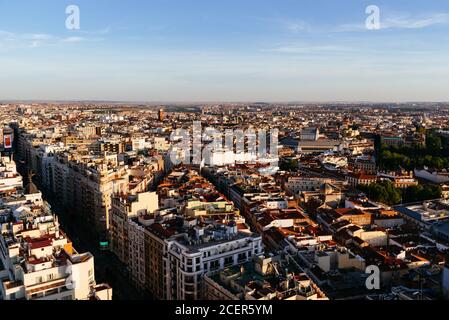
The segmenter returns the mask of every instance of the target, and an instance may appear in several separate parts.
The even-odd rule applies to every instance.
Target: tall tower
[[[164,122],[165,116],[164,111],[161,107],[161,109],[159,109],[158,114],[158,120],[162,122],[163,120]]]

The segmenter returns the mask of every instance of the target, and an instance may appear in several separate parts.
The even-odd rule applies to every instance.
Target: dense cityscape
[[[440,300],[449,298],[449,103],[361,104],[240,103],[228,104],[167,104],[163,105],[80,102],[3,102],[0,106],[1,131],[0,196],[0,298],[6,300],[260,300]],[[193,161],[199,154],[190,151],[196,140],[201,162]],[[261,131],[270,133],[261,140],[253,138]],[[262,145],[269,146],[272,152],[258,153]]]
[[[274,0],[157,0],[135,1],[112,0],[0,1],[0,319],[61,317],[113,319],[118,317],[181,320],[251,318],[260,320],[314,317],[328,319],[366,316],[412,318],[449,301],[449,1],[427,0]],[[444,311],[431,313],[433,318],[444,317]]]

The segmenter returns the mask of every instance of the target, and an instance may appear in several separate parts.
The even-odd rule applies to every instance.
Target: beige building
[[[150,215],[159,209],[158,196],[155,192],[147,192],[134,195],[123,196],[121,195],[114,196],[112,201],[110,237],[111,243],[111,250],[115,253],[122,263],[128,264],[129,250],[128,227],[128,219],[142,215]]]

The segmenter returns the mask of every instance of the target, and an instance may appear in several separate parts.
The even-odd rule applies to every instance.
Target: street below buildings
[[[52,204],[50,200],[49,202],[52,206],[53,210],[58,216],[62,229],[73,242],[76,250],[80,252],[89,252],[94,256],[95,266],[95,271],[97,283],[107,282],[113,289],[113,300],[142,300],[149,297],[145,297],[136,290],[129,279],[127,269],[111,251],[101,251],[97,237],[93,235],[91,231],[75,216],[71,216],[61,213],[65,211]]]
[[[62,230],[73,243],[75,249],[80,253],[89,252],[94,256],[96,283],[108,283],[113,288],[113,300],[135,300],[152,299],[152,296],[142,294],[133,286],[131,281],[128,276],[127,268],[123,265],[113,253],[109,251],[104,251],[100,249],[98,237],[94,235],[88,226],[79,218],[75,215],[69,215],[65,209],[58,205],[58,201],[42,191],[44,198],[50,205],[53,211],[58,217]],[[23,173],[27,172],[27,168],[22,167],[20,171]]]

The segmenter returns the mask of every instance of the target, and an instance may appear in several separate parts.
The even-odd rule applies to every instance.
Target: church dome
[[[24,189],[24,193],[28,195],[41,193],[37,187],[33,182],[32,180],[33,174],[30,173],[28,177],[28,182],[25,187]]]

